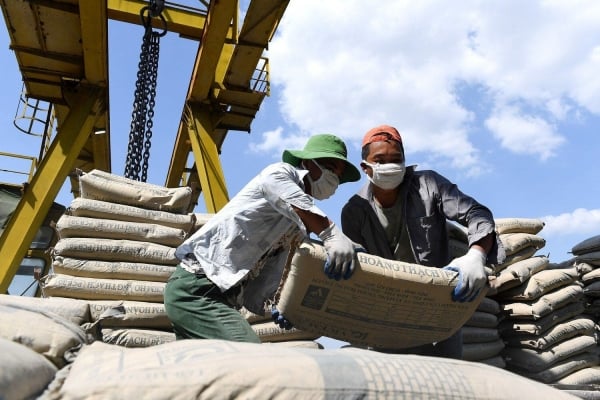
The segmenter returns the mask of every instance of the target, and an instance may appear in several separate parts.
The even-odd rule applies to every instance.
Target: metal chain
[[[125,170],[125,177],[143,182],[147,181],[148,164],[150,152],[152,133],[157,80],[160,39],[166,32],[166,21],[160,12],[162,11],[161,4],[157,5],[155,0],[150,0],[150,7],[144,7],[140,13],[145,30],[141,50],[134,96],[133,108],[130,129],[128,149]],[[151,18],[158,15],[165,27],[161,33],[152,30]],[[143,16],[147,10],[148,16]]]

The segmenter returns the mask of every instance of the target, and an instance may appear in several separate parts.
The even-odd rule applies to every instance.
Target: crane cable
[[[142,23],[145,28],[142,44],[135,89],[128,148],[125,170],[125,177],[143,182],[147,182],[148,162],[150,152],[153,122],[158,68],[160,38],[167,33],[167,24],[162,12],[164,8],[164,0],[149,0],[149,6],[143,7],[140,12]],[[156,17],[161,20],[163,27],[162,32],[153,30],[152,19]]]

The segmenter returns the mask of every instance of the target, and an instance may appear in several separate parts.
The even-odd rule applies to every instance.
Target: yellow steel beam
[[[207,212],[211,213],[215,213],[221,209],[229,200],[224,176],[220,160],[217,146],[210,133],[214,130],[212,117],[213,115],[205,105],[195,103],[188,106],[188,129],[190,141],[196,163],[196,167],[204,196]]]
[[[219,62],[228,34],[231,30],[231,22],[237,12],[237,1],[233,0],[211,2],[208,16],[198,51],[188,90],[186,101],[194,100],[200,102],[206,101],[215,79],[215,69]],[[186,166],[187,156],[191,149],[183,115],[178,130],[166,180],[166,187],[176,187],[180,185],[182,174]]]
[[[208,98],[208,95],[215,78],[215,72],[229,30],[233,19],[236,14],[238,5],[236,0],[222,0],[210,2],[209,13],[194,67],[190,86],[188,90],[187,99],[193,101],[201,102]]]
[[[25,186],[23,196],[8,223],[4,233],[0,237],[0,294],[6,292],[21,262],[51,206],[77,157],[91,133],[104,99],[104,89],[95,87],[88,88],[80,87],[75,91],[64,95],[72,106],[69,114],[61,126],[47,153],[33,177],[29,185]]]
[[[168,31],[177,33],[185,37],[192,39],[200,40],[203,33],[203,27],[205,26],[206,16],[202,10],[196,10],[188,8],[174,8],[167,3],[162,13],[168,26]],[[119,21],[137,24],[141,25],[141,21],[140,12],[142,8],[148,6],[148,1],[136,0],[107,0],[108,18]],[[159,18],[152,18],[152,26],[157,29],[163,29],[162,23]],[[229,31],[230,38],[233,32]]]
[[[105,88],[109,88],[108,57],[108,33],[107,10],[107,0],[90,1],[86,0],[79,0],[79,7],[81,30],[81,37],[86,83]],[[110,172],[111,168],[110,136],[109,132],[110,126],[108,108],[96,121],[95,130],[100,133],[92,136],[88,145],[93,155],[93,164],[94,168]],[[105,103],[109,105],[109,91],[105,90]]]

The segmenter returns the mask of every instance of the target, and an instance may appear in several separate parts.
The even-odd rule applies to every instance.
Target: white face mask
[[[330,197],[334,194],[337,189],[339,185],[339,177],[333,172],[325,168],[323,168],[314,160],[311,161],[321,170],[321,174],[320,178],[315,181],[311,178],[310,174],[307,175],[311,188],[312,195],[315,199],[322,200],[326,199]]]
[[[371,164],[363,160],[363,163],[372,168],[372,177],[367,175],[369,179],[374,185],[387,190],[393,189],[400,185],[403,181],[406,169],[404,163],[401,163]]]

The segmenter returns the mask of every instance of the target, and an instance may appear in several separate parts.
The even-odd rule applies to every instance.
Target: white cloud
[[[574,118],[580,108],[600,114],[600,52],[597,40],[600,35],[600,3],[592,0],[575,2],[549,1],[456,2],[450,7],[439,1],[402,2],[398,1],[380,1],[369,3],[366,19],[364,0],[303,0],[289,4],[270,48],[271,76],[284,118],[301,132],[329,132],[337,134],[357,146],[364,132],[372,126],[383,123],[395,125],[403,134],[408,155],[424,151],[429,157],[475,174],[486,167],[474,140],[476,120],[487,119],[496,139],[509,151],[546,159],[559,149],[564,140],[554,128],[557,121]],[[487,111],[469,109],[456,95],[456,82],[480,86],[490,107]],[[476,119],[476,113],[503,110],[505,104],[520,103],[527,114],[502,112]],[[256,150],[272,148],[267,142],[256,146]],[[284,140],[293,134],[280,132],[279,140]],[[516,133],[507,128],[524,130]]]
[[[564,137],[558,134],[548,122],[538,117],[519,114],[518,110],[512,107],[507,107],[494,113],[491,117],[486,120],[485,125],[501,143],[501,146],[517,154],[528,154],[537,155],[543,160],[552,156],[557,148],[565,141]]]
[[[539,218],[545,222],[543,230],[544,235],[553,236],[558,236],[574,234],[585,235],[589,234],[590,236],[600,234],[600,209],[594,209],[590,210],[582,208],[579,208],[569,213],[565,213],[555,216],[547,216]]]
[[[272,154],[274,158],[280,158],[284,149],[302,149],[308,139],[309,135],[283,135],[283,127],[278,127],[271,131],[263,132],[261,137],[262,141],[258,144],[250,143],[249,148],[250,152],[268,154]]]

